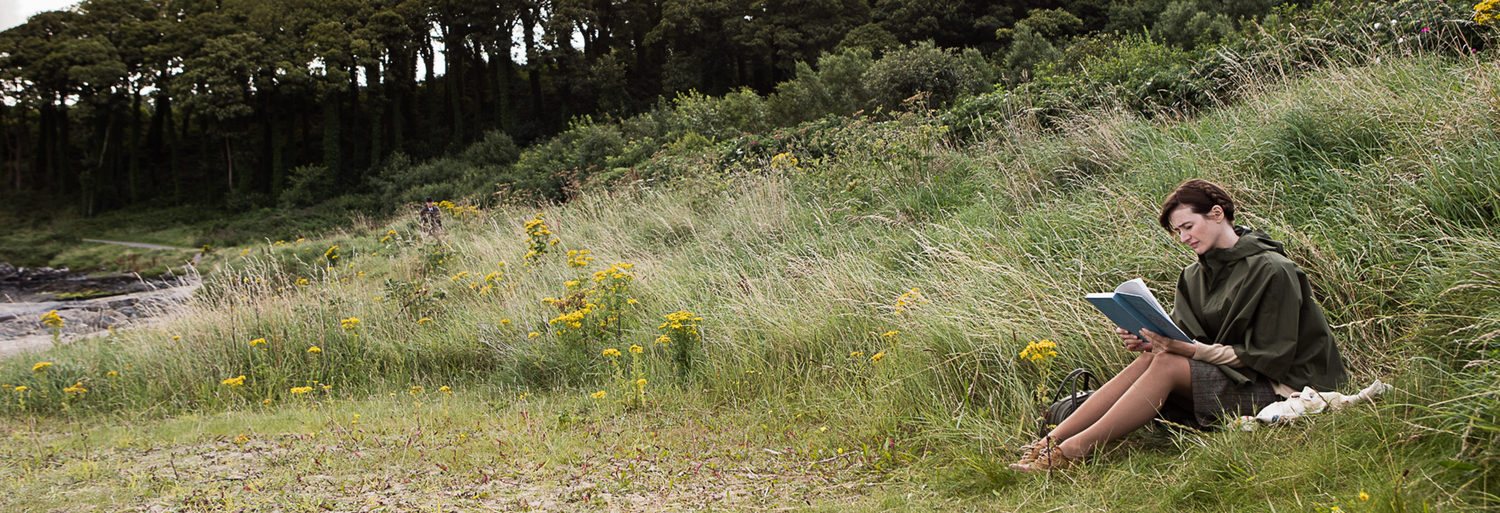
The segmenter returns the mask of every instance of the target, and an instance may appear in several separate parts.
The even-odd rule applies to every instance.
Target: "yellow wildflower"
[[[221,385],[233,387],[239,386],[243,385],[246,378],[243,374],[233,378],[229,378],[221,381]]]
[[[423,317],[423,318],[418,319],[417,324],[418,322],[419,326],[432,321],[432,319],[427,317]]]
[[[313,347],[309,347],[306,351],[308,353],[321,353],[322,351],[320,347],[316,346],[311,346]]]
[[[116,371],[109,371],[107,374],[107,376],[113,377],[114,376],[118,376],[118,372]]]
[[[1361,502],[1366,502],[1370,500],[1370,495],[1366,492],[1362,490],[1359,494],[1358,497]]]
[[[619,356],[621,353],[617,349],[613,348],[607,348],[602,352],[602,356],[615,357]]]
[[[639,354],[643,353],[644,349],[642,346],[636,345],[633,344],[629,349],[631,353]]]
[[[65,323],[63,319],[58,315],[57,310],[52,310],[42,316],[41,319],[42,324],[53,329],[60,329],[64,327]]]
[[[884,352],[880,352],[878,353],[877,353],[871,357],[871,361],[872,363],[877,362],[884,358],[885,354]]]
[[[506,326],[510,325],[512,321],[510,319],[506,318],[507,319],[501,319],[500,323],[502,326]]]
[[[299,395],[304,394],[311,392],[313,388],[309,386],[304,386],[302,387],[293,387],[289,389],[290,393]]]
[[[33,373],[39,373],[44,371],[49,367],[53,366],[53,362],[47,362],[46,361],[35,363],[32,369]]]
[[[88,390],[82,386],[82,382],[76,382],[73,386],[63,389],[64,393],[78,394],[80,395],[87,392]]]
[[[416,395],[421,393],[425,391],[425,388],[421,386],[412,386],[408,393],[411,395]]]
[[[253,347],[260,345],[268,343],[265,338],[258,338],[250,341],[249,344],[252,348]]]
[[[660,335],[655,339],[655,343],[660,344],[666,344],[671,341],[669,335]]]
[[[445,386],[440,387],[439,391],[440,391],[446,394],[450,394],[452,393],[450,387],[445,385]]]
[[[528,338],[534,338],[540,335],[540,333],[536,332],[531,332],[528,334]]]
[[[602,390],[589,395],[596,400],[597,399],[601,399],[607,397],[607,392]]]
[[[173,335],[172,338],[174,340],[180,340],[181,337],[178,335]]]
[[[865,354],[861,351],[854,351],[849,354],[849,357],[853,358],[854,357],[861,357]]]
[[[18,386],[14,387],[13,391],[16,392],[23,392],[29,389],[29,387],[22,385],[23,386]]]
[[[636,384],[637,388],[643,388],[647,383],[647,379],[643,378],[641,378],[636,380],[635,384]]]
[[[348,330],[353,330],[359,327],[360,320],[356,317],[352,317],[345,319],[341,319],[341,328]]]

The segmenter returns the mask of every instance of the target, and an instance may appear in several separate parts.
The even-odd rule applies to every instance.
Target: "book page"
[[[1139,296],[1144,298],[1151,304],[1154,309],[1164,317],[1169,319],[1171,318],[1151,292],[1142,279],[1139,278],[1130,280],[1119,285],[1115,290],[1116,293],[1125,293]]]

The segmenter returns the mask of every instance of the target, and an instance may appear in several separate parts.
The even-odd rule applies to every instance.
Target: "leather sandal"
[[[1042,454],[1048,447],[1056,447],[1056,442],[1049,436],[1037,440],[1021,447],[1022,455],[1018,461],[1008,466],[1013,469],[1022,470],[1037,460],[1038,456]]]
[[[1047,472],[1063,470],[1075,465],[1080,460],[1067,457],[1064,453],[1059,445],[1054,444],[1050,447],[1045,449],[1038,454],[1034,461],[1027,465],[1018,468],[1018,470],[1029,472]]]

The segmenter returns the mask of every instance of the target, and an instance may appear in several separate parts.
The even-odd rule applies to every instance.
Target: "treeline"
[[[144,202],[226,204],[233,208],[313,202],[359,189],[374,193],[393,184],[376,173],[414,175],[403,167],[436,156],[490,151],[492,162],[504,161],[516,144],[579,130],[581,119],[619,119],[682,102],[678,94],[802,95],[781,104],[783,113],[750,124],[774,125],[871,105],[892,106],[911,88],[948,87],[938,100],[1030,79],[1036,69],[1062,57],[1063,43],[1094,33],[1142,33],[1180,48],[1213,42],[1284,3],[1266,0],[897,1],[893,0],[500,0],[88,0],[69,10],[39,14],[0,35],[0,194],[74,198],[84,214]],[[856,83],[874,66],[889,80],[864,92],[795,90],[799,84],[836,83],[837,68],[807,66],[827,54],[863,62]],[[544,196],[556,197],[558,178],[513,175],[509,182],[548,182]],[[524,169],[532,175],[565,172],[544,159]],[[922,55],[959,55],[941,48],[969,49],[960,59],[923,60]],[[859,104],[818,105],[818,98],[857,98]],[[495,173],[480,173],[468,181],[500,181]],[[902,59],[884,58],[897,49],[914,53]]]

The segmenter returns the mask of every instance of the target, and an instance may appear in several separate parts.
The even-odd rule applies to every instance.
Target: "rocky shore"
[[[37,268],[18,268],[0,262],[0,358],[23,351],[42,349],[53,345],[52,332],[40,322],[41,316],[55,309],[64,322],[59,339],[64,342],[82,337],[107,334],[111,328],[118,329],[170,313],[191,295],[198,285],[197,276],[170,276],[146,279],[132,273],[77,274],[65,269]]]

